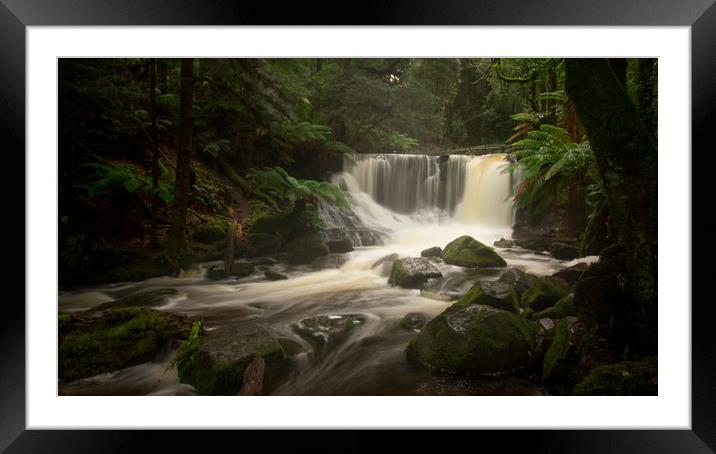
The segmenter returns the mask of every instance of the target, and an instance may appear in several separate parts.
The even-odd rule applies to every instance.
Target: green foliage
[[[516,160],[504,168],[503,172],[521,171],[524,181],[517,194],[516,201],[517,206],[527,208],[529,213],[534,215],[547,208],[550,202],[561,186],[572,177],[578,175],[596,176],[594,159],[588,140],[583,140],[579,143],[573,143],[567,131],[560,127],[548,124],[542,124],[538,129],[527,132],[527,137],[514,143],[511,148],[510,155]],[[525,117],[523,113],[517,121],[524,121]]]
[[[152,181],[151,176],[143,175],[135,166],[125,165],[116,165],[109,163],[90,162],[79,166],[90,171],[87,183],[78,186],[85,190],[90,197],[99,197],[116,195],[121,193],[136,194],[147,198],[151,193]],[[173,202],[173,182],[172,175],[165,167],[160,165],[160,178],[156,193],[158,198],[168,203]]]
[[[290,176],[281,166],[261,169],[252,169],[246,174],[254,189],[262,192],[281,202],[292,204],[300,200],[306,202],[324,202],[348,208],[348,201],[342,190],[335,185],[331,183],[297,179]]]
[[[201,341],[201,334],[203,323],[201,319],[194,321],[189,335],[180,345],[175,356],[170,363],[168,368],[174,367],[177,364],[179,376],[185,375],[188,369],[195,367],[197,362],[197,354]]]

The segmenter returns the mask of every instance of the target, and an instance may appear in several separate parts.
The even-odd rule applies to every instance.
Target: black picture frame
[[[111,25],[289,25],[298,23],[308,25],[457,25],[690,26],[692,35],[691,61],[692,69],[692,103],[692,149],[709,150],[716,95],[716,7],[713,0],[643,0],[623,1],[551,0],[518,2],[513,0],[470,1],[466,0],[420,1],[362,1],[353,8],[339,4],[327,5],[287,2],[180,0],[0,0],[0,106],[0,128],[7,159],[15,159],[12,173],[23,176],[25,141],[25,30],[27,26]],[[709,309],[713,301],[693,299],[692,311],[692,430],[591,430],[516,431],[512,434],[496,431],[480,431],[479,444],[486,447],[493,441],[499,442],[502,450],[522,447],[534,452],[712,452],[716,447],[716,352]],[[150,447],[150,441],[172,442],[188,449],[202,439],[186,431],[161,432],[139,431],[57,431],[25,430],[25,311],[18,298],[4,300],[0,333],[0,452],[122,452]],[[274,450],[283,443],[293,451],[302,445],[310,452],[363,452],[375,449],[370,435],[362,431],[346,432],[334,431],[329,436],[293,432],[283,437],[258,432],[249,443],[246,434],[235,436],[229,431],[211,436],[215,443],[240,441],[245,448],[257,441]],[[423,432],[389,435],[380,448],[418,449],[437,436]],[[24,202],[17,195],[18,183],[3,182],[11,213],[25,213]],[[25,267],[13,262],[16,275]],[[459,441],[477,436],[463,433]],[[23,236],[27,228],[23,221]]]

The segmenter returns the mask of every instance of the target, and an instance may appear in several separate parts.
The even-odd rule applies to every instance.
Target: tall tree
[[[193,107],[193,58],[186,58],[181,60],[181,74],[179,108],[179,124],[177,134],[178,139],[177,144],[176,176],[172,219],[171,252],[174,259],[178,257],[184,246],[185,240],[186,215],[188,207],[191,172],[192,121]]]
[[[159,159],[158,136],[158,118],[156,106],[157,64],[155,58],[148,62],[150,81],[149,100],[151,129],[150,132],[151,136],[152,156],[151,172],[152,176],[151,199],[151,217],[150,246],[157,246],[157,213],[159,201],[157,192],[159,184]]]
[[[630,306],[635,336],[651,347],[655,347],[656,338],[657,282],[657,150],[655,144],[609,62],[604,59],[566,59],[566,88],[590,140],[596,162],[603,181],[603,186],[620,239],[626,249],[627,273],[627,289],[631,296]]]

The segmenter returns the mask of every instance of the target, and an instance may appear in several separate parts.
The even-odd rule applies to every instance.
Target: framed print
[[[307,10],[242,3],[236,6],[136,1],[121,12],[108,3],[2,1],[3,138],[24,171],[24,204],[25,222],[25,306],[7,304],[2,339],[6,367],[2,379],[1,447],[9,452],[121,450],[140,442],[136,429],[361,429],[352,433],[333,432],[352,452],[371,450],[365,429],[481,429],[480,436],[504,442],[503,429],[519,430],[508,446],[560,452],[585,451],[711,452],[714,445],[713,342],[706,303],[692,297],[692,147],[704,148],[714,101],[713,50],[716,10],[711,1],[594,4],[555,1],[525,5],[472,3],[364,5],[354,16],[315,19]],[[294,432],[284,441],[324,451],[334,440],[314,446],[316,433]],[[434,433],[396,434],[395,447],[414,449]],[[170,438],[183,444],[193,436],[175,430]]]

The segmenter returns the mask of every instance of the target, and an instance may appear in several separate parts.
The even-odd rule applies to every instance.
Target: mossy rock
[[[595,368],[582,380],[574,388],[574,395],[613,395],[617,396],[638,395],[658,395],[658,367],[657,360],[655,356],[636,361],[626,361],[614,364],[602,365]]]
[[[140,307],[155,307],[161,305],[166,301],[166,297],[176,295],[177,290],[173,288],[161,288],[132,294],[114,301],[104,303],[96,307],[95,310],[103,310],[113,308]]]
[[[429,322],[408,345],[406,353],[408,361],[447,373],[467,375],[500,374],[512,372],[534,366],[538,356],[536,338],[539,329],[537,325],[522,318],[514,313],[480,305],[454,305]]]
[[[550,276],[540,278],[531,285],[523,294],[520,303],[522,307],[530,307],[536,312],[541,311],[553,305],[559,300],[570,293],[571,289],[567,283],[562,279]]]
[[[293,330],[311,343],[318,354],[322,355],[345,340],[354,329],[365,323],[365,316],[358,314],[333,314],[329,315],[319,315],[302,319],[291,326]]]
[[[548,308],[533,315],[532,318],[536,320],[542,318],[561,319],[568,316],[572,316],[576,315],[576,310],[574,304],[574,295],[571,293],[556,302],[554,306]]]
[[[543,382],[548,385],[565,385],[570,386],[574,384],[575,376],[579,362],[578,346],[582,338],[586,332],[586,325],[582,323],[575,317],[567,317],[559,321],[554,328],[552,340],[550,345],[544,356],[542,372]]]
[[[433,278],[442,277],[442,273],[430,263],[427,259],[421,257],[419,258],[407,258],[394,261],[389,279],[389,283],[394,286],[399,286],[405,288],[419,288],[426,283],[428,279]]]
[[[248,245],[247,248],[247,255],[250,257],[254,257],[274,254],[279,251],[283,241],[282,237],[279,235],[267,233],[262,233],[253,233],[247,234]]]
[[[139,307],[129,307],[87,312],[73,315],[61,322],[59,341],[59,379],[69,381],[115,371],[134,365],[153,360],[160,351],[166,347],[169,342],[186,338],[190,331],[192,324],[186,316]]]
[[[447,245],[443,251],[442,258],[446,263],[463,267],[505,267],[506,263],[493,249],[489,247],[469,236],[465,235],[454,240]]]
[[[418,330],[422,328],[425,324],[427,322],[426,317],[423,313],[412,312],[405,315],[400,321],[400,327],[407,330]]]
[[[268,280],[275,281],[282,280],[286,280],[289,278],[285,275],[269,270],[265,272],[264,271],[264,275]]]
[[[286,354],[277,340],[265,329],[257,325],[238,324],[219,327],[203,334],[196,348],[178,362],[177,367],[180,382],[190,384],[202,395],[237,395],[242,388],[245,369],[256,356],[262,357],[266,365],[264,383],[268,384],[277,382],[285,372]]]
[[[528,288],[537,281],[537,277],[533,275],[516,268],[510,268],[503,273],[497,281],[511,285],[514,289],[518,297],[521,297]]]
[[[493,242],[493,246],[501,248],[510,248],[514,246],[514,242],[511,240],[502,238],[499,240],[497,240]]]
[[[519,304],[516,293],[511,285],[502,282],[494,281],[477,282],[456,304],[461,305],[468,305],[472,304],[485,305],[508,311],[519,312]]]
[[[571,286],[575,286],[585,271],[589,269],[590,265],[586,263],[580,263],[561,270],[553,274],[554,278],[555,277],[561,278]]]
[[[331,253],[345,253],[353,251],[354,249],[352,242],[346,238],[342,238],[338,239],[334,239],[327,241],[327,245]]]
[[[316,233],[299,238],[288,243],[286,247],[286,251],[288,255],[288,263],[292,265],[305,264],[309,264],[319,257],[327,255],[330,253],[326,240],[322,235]]]
[[[421,257],[438,257],[442,256],[443,252],[442,248],[436,246],[421,251]]]
[[[213,244],[226,238],[227,234],[227,223],[222,220],[214,219],[212,221],[199,225],[194,232],[192,236],[193,240],[200,243],[209,244]]]
[[[216,268],[215,266],[211,266],[206,273],[206,278],[210,280],[218,280],[233,277],[239,278],[249,276],[254,272],[255,268],[252,263],[243,261],[238,261],[233,263],[230,273],[226,273],[223,268]]]
[[[551,245],[550,250],[551,255],[556,258],[560,260],[572,260],[579,257],[579,248],[576,246],[560,242],[556,242]]]

